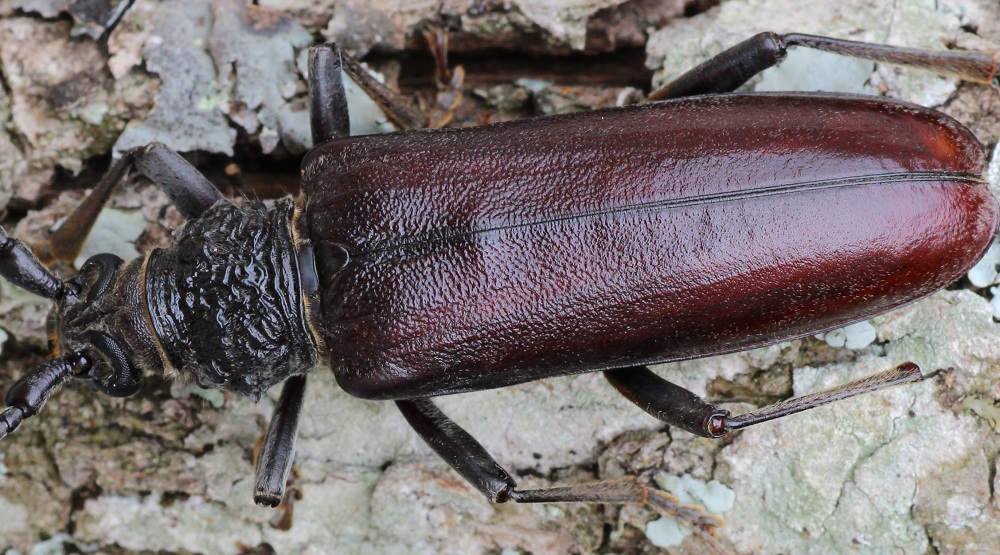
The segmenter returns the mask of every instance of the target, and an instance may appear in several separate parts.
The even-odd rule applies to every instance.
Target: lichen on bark
[[[625,86],[582,85],[554,71],[531,83],[491,82],[475,74],[477,57],[506,51],[518,69],[542,54],[553,67],[568,60],[583,74],[607,71],[610,62],[567,55],[644,48],[663,80],[759,30],[812,32],[919,47],[1000,49],[1000,7],[987,0],[876,5],[861,1],[820,3],[808,12],[790,0],[731,0],[701,14],[710,2],[567,0],[405,2],[263,0],[256,6],[234,0],[212,2],[135,0],[112,28],[100,27],[101,16],[85,19],[72,0],[0,2],[0,203],[8,231],[38,241],[73,208],[116,151],[157,139],[186,154],[234,197],[294,190],[297,160],[309,142],[302,59],[305,48],[317,39],[335,39],[359,54],[371,52],[390,83],[414,78],[398,67],[427,60],[422,32],[435,26],[451,28],[454,51],[464,53],[471,77],[464,122],[492,121],[545,110],[566,111],[612,103]],[[758,403],[834,384],[909,358],[937,376],[928,383],[882,393],[747,430],[726,442],[713,442],[664,428],[614,393],[599,375],[585,375],[442,399],[442,408],[477,437],[527,487],[628,475],[651,481],[661,473],[719,481],[737,494],[717,540],[736,553],[899,551],[982,552],[1000,539],[994,481],[999,444],[995,430],[1000,338],[983,291],[949,291],[875,320],[878,341],[861,351],[840,350],[809,338],[746,353],[667,365],[657,371],[703,395]],[[74,384],[58,392],[41,413],[0,444],[0,549],[30,550],[49,537],[105,552],[233,553],[268,546],[280,553],[487,553],[507,549],[531,553],[655,552],[642,530],[657,516],[644,508],[490,505],[409,431],[391,404],[355,400],[338,389],[330,371],[321,367],[310,379],[293,486],[300,494],[288,529],[282,514],[252,505],[253,447],[273,408],[274,394],[256,405],[235,396],[151,378],[136,397],[114,401]],[[997,90],[879,66],[866,86],[874,93],[937,102],[992,147],[999,137]],[[11,337],[0,352],[0,390],[45,359],[44,303],[2,286],[0,290],[0,325]],[[138,241],[140,251],[164,244],[183,220],[154,187],[131,179],[111,202],[116,208],[139,211],[146,226]],[[691,537],[674,552],[704,553],[705,544]],[[430,74],[421,77],[431,90],[416,91],[424,105],[434,100]],[[109,0],[104,14],[122,4]],[[732,402],[734,412],[752,406]]]

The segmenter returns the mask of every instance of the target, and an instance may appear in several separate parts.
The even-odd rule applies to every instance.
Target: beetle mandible
[[[0,421],[0,438],[38,412],[53,390],[68,379],[83,379],[110,396],[135,394],[145,374],[188,374],[204,387],[224,388],[257,399],[274,384],[285,383],[259,460],[254,498],[260,504],[277,505],[286,485],[307,372],[327,357],[343,389],[360,397],[394,400],[410,424],[447,462],[494,502],[645,502],[709,530],[720,522],[634,480],[523,491],[474,439],[440,412],[428,398],[580,372],[601,370],[621,393],[658,418],[699,435],[721,438],[733,429],[879,387],[920,378],[911,363],[846,387],[735,417],[647,371],[647,364],[730,352],[809,335],[881,313],[939,290],[967,270],[985,251],[997,229],[997,205],[982,183],[984,153],[970,132],[943,114],[904,103],[843,95],[738,95],[729,93],[796,44],[885,61],[949,69],[975,81],[992,82],[997,63],[984,54],[909,50],[804,35],[764,33],[740,44],[650,95],[648,104],[476,128],[347,138],[347,118],[339,67],[361,75],[334,47],[317,48],[310,57],[310,83],[315,147],[303,162],[303,195],[266,209],[261,204],[235,207],[178,155],[159,143],[125,153],[51,242],[68,253],[77,250],[107,196],[133,165],[165,191],[190,221],[175,245],[129,262],[98,254],[65,283],[48,271],[24,244],[0,232],[0,272],[8,281],[55,301],[53,358],[11,386]],[[369,83],[396,122],[418,128],[420,119],[388,91]]]

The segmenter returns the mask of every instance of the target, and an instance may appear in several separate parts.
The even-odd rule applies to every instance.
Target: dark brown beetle
[[[991,57],[976,53],[918,51],[808,36],[762,34],[736,46],[651,95],[655,103],[466,129],[421,131],[348,138],[340,54],[333,46],[315,49],[309,61],[314,147],[303,161],[302,195],[293,201],[235,207],[176,153],[159,144],[127,152],[52,240],[53,249],[75,252],[110,192],[133,165],[167,192],[189,222],[175,245],[129,262],[107,254],[93,257],[66,283],[53,276],[23,244],[0,232],[0,273],[14,284],[57,302],[52,315],[53,358],[11,386],[0,421],[0,438],[38,411],[55,388],[70,378],[85,380],[111,396],[128,396],[138,391],[144,374],[190,374],[201,386],[228,389],[258,400],[272,385],[285,384],[258,463],[255,501],[276,506],[284,494],[307,372],[327,357],[342,388],[359,397],[394,400],[412,427],[453,467],[494,502],[644,502],[708,530],[720,521],[634,480],[522,491],[480,444],[437,409],[429,397],[499,387],[552,376],[602,370],[620,392],[655,417],[704,437],[723,437],[731,430],[880,387],[921,379],[911,363],[865,380],[735,417],[651,373],[644,365],[748,349],[844,326],[926,296],[956,279],[982,256],[997,230],[998,206],[983,183],[984,151],[970,132],[946,116],[918,106],[871,97],[821,94],[728,94],[755,74],[783,59],[787,45],[801,45],[874,59],[956,72],[968,79],[991,82],[998,68]],[[419,127],[422,118],[370,81],[366,86],[402,127]],[[365,80],[348,59],[346,70]]]

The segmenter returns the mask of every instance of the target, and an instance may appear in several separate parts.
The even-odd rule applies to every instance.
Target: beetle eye
[[[87,340],[103,355],[110,367],[110,375],[106,372],[100,373],[101,364],[94,364],[88,376],[99,390],[108,395],[115,397],[127,397],[137,392],[141,385],[141,374],[133,365],[119,342],[107,334],[95,331],[87,334]]]
[[[112,254],[105,253],[93,256],[86,261],[81,268],[79,276],[89,276],[96,274],[94,278],[87,294],[87,301],[92,302],[102,296],[106,291],[110,285],[119,266],[123,263],[122,259]]]

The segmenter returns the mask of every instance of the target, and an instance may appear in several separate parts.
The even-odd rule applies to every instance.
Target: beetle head
[[[15,285],[37,295],[53,300],[55,304],[48,321],[52,358],[24,375],[7,389],[4,401],[7,406],[0,414],[0,439],[17,428],[23,420],[37,413],[51,394],[71,377],[90,382],[99,390],[114,396],[128,396],[139,390],[142,372],[163,368],[155,340],[149,327],[141,279],[146,259],[139,259],[126,263],[114,255],[104,254],[93,257],[86,262],[77,276],[65,282],[61,281],[42,264],[25,243],[11,238],[0,227],[0,276]]]
[[[160,364],[146,320],[144,300],[141,295],[142,258],[127,263],[113,254],[99,254],[86,261],[77,275],[64,283],[63,291],[48,319],[50,346],[55,357],[65,353],[81,353],[91,359],[90,367],[86,374],[77,377],[91,382],[99,390],[109,395],[122,397],[134,394],[140,388],[143,371]]]

